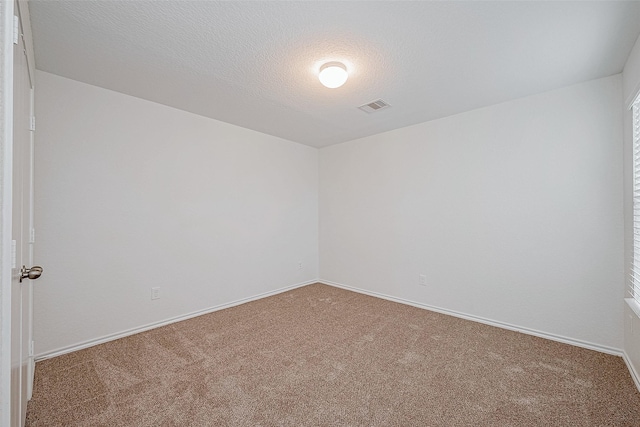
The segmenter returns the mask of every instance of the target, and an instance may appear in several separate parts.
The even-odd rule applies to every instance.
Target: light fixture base
[[[341,86],[345,83],[348,78],[348,73],[344,64],[336,61],[332,61],[324,64],[320,67],[319,78],[320,82],[325,86],[329,88],[337,88]]]

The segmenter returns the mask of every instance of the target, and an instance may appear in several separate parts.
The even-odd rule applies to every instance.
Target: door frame
[[[29,222],[28,255],[28,264],[30,267],[34,265],[35,225],[34,221],[35,205],[34,191],[35,183],[35,128],[30,131],[29,156],[29,210],[28,214]],[[29,341],[28,346],[29,351],[28,356],[28,364],[27,373],[28,377],[27,384],[27,399],[31,400],[33,393],[33,387],[35,372],[35,356],[33,328],[33,301],[34,297],[33,290],[33,280],[26,280],[28,304],[27,309],[29,313],[28,326],[27,324]],[[30,99],[30,117],[35,117],[35,90],[32,76],[31,80]]]
[[[12,230],[13,138],[13,26],[15,10],[13,1],[0,2],[2,20],[0,38],[2,59],[0,67],[0,83],[2,87],[2,102],[0,102],[1,116],[1,134],[0,155],[2,163],[0,194],[1,217],[0,250],[0,322],[1,326],[0,353],[0,425],[10,426],[11,418],[11,306],[12,254]]]

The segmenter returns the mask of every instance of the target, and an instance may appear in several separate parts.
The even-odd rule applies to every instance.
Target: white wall
[[[36,155],[36,260],[46,271],[35,284],[35,333],[37,355],[136,327],[318,278],[318,178],[316,149],[168,107],[38,71],[36,103],[37,126]],[[161,299],[151,301],[151,287],[161,287]]]
[[[621,78],[617,75],[321,149],[320,154],[320,278],[340,284],[533,330],[614,351],[622,348],[624,276],[623,253],[622,119]],[[427,276],[427,287],[418,286],[419,273]],[[384,120],[383,111],[370,117]]]
[[[628,107],[640,90],[640,38],[638,38],[628,58],[622,73],[623,85],[623,98],[625,101],[624,107]]]
[[[622,190],[622,80],[614,76],[326,148],[320,150],[320,277],[325,280],[616,350],[622,348],[624,280]],[[37,232],[36,259],[46,270],[35,286],[35,352],[40,355],[129,329],[318,278],[318,150],[44,72],[37,72],[36,224]],[[161,300],[150,301],[150,287],[161,286]],[[427,287],[418,286],[418,273],[427,275]]]
[[[624,113],[624,200],[625,226],[625,266],[630,266],[633,258],[633,237],[632,224],[633,220],[632,179],[633,166],[632,161],[632,114],[629,108],[640,88],[640,37],[636,42],[626,63],[622,74],[623,86],[622,98],[624,103],[622,105]],[[625,316],[624,339],[624,349],[626,357],[637,382],[640,380],[640,342],[640,318],[628,305],[624,303]]]

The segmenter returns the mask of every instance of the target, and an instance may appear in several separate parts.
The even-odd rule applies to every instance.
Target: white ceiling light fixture
[[[339,62],[328,62],[321,66],[319,74],[319,79],[322,84],[328,88],[337,88],[341,86],[347,81],[348,75],[345,65]]]

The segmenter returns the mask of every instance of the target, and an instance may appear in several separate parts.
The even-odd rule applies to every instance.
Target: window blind
[[[633,142],[633,259],[631,269],[631,294],[636,302],[640,305],[640,94],[635,100],[632,106]]]

